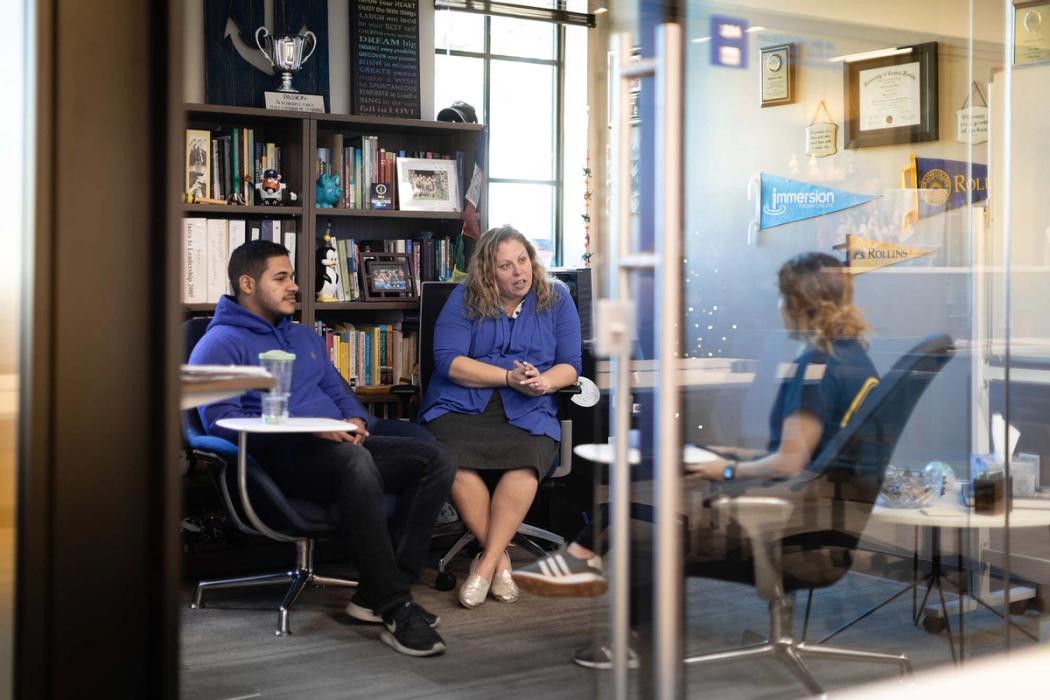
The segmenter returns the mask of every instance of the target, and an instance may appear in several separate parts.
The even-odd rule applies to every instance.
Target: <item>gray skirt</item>
[[[453,447],[457,454],[457,465],[462,468],[495,471],[505,471],[526,467],[535,468],[540,479],[547,474],[558,452],[558,442],[545,435],[536,436],[523,429],[510,424],[506,418],[499,390],[495,390],[483,413],[478,415],[469,415],[451,412],[444,414],[425,425],[440,441]]]

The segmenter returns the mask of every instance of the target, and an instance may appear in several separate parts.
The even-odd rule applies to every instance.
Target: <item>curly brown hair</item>
[[[492,317],[497,318],[506,313],[501,304],[495,273],[497,251],[502,242],[519,241],[525,248],[532,265],[532,289],[536,295],[538,309],[542,311],[551,307],[555,301],[555,294],[552,283],[543,265],[538,259],[535,248],[523,234],[511,226],[500,226],[486,231],[479,239],[468,267],[465,282],[465,308],[468,318]]]
[[[839,339],[854,338],[864,344],[864,333],[869,327],[860,311],[853,303],[852,277],[837,258],[821,252],[809,252],[795,256],[783,264],[778,273],[778,286],[787,311],[795,326],[794,330],[811,341],[820,350],[832,354],[834,342]]]

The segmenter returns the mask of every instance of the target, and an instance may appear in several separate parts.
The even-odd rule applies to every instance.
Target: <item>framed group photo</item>
[[[938,140],[938,45],[936,41],[919,44],[899,47],[890,55],[845,62],[844,67],[844,142],[847,149]]]
[[[406,211],[437,211],[456,212],[460,211],[459,177],[456,160],[405,158],[397,158],[397,166],[399,209]]]

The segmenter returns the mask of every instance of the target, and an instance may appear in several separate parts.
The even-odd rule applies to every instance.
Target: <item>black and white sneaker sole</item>
[[[554,579],[535,572],[514,571],[512,575],[513,579],[521,589],[535,595],[550,597],[564,596],[569,597],[596,597],[605,594],[608,589],[607,579],[599,575],[591,573],[572,574]]]
[[[607,657],[599,659],[582,658],[574,655],[573,662],[580,666],[596,670],[612,670],[611,649],[602,646],[601,651]],[[629,670],[637,670],[639,667],[639,662],[637,657],[633,651],[628,655],[627,662],[627,666]]]
[[[381,617],[375,614],[373,610],[351,602],[347,604],[346,609],[348,616],[357,621],[367,623],[381,624],[383,621]],[[436,628],[440,623],[440,617],[435,615],[432,622],[429,623],[431,628]]]
[[[429,649],[413,649],[403,646],[392,633],[385,629],[380,634],[380,640],[402,654],[417,657],[426,657],[441,654],[446,650],[446,646],[443,642],[439,642]]]

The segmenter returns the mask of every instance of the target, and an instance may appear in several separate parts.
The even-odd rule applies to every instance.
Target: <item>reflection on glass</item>
[[[454,101],[463,101],[474,107],[480,122],[485,124],[484,105],[484,82],[483,78],[484,66],[482,59],[437,54],[435,63],[434,114],[438,114],[440,110],[451,105]]]
[[[6,181],[6,196],[9,206],[0,224],[0,248],[5,252],[0,258],[0,700],[12,697],[14,620],[16,471],[19,382],[18,344],[20,336],[20,315],[22,280],[21,268],[22,250],[25,241],[24,182],[23,175],[30,175],[25,167],[24,124],[22,120],[26,96],[23,70],[26,32],[16,31],[9,38],[8,54],[14,58],[14,67],[5,76],[13,103],[0,113],[0,165],[5,173],[15,174]],[[24,26],[24,4],[13,0],[0,0],[0,12],[15,26]]]
[[[554,175],[554,68],[549,66],[494,60],[491,64],[490,178],[550,180]]]
[[[479,14],[441,10],[434,12],[435,27],[434,42],[436,50],[483,52],[484,48],[484,16]]]
[[[489,183],[489,200],[490,204],[489,217],[490,225],[495,226],[507,224],[512,225],[530,239],[537,248],[537,252],[545,266],[550,266],[554,255],[553,203],[554,189],[551,185],[535,184],[501,183]]]
[[[555,50],[555,25],[550,23],[493,16],[491,20],[491,53],[500,55],[542,59],[553,59]]]

